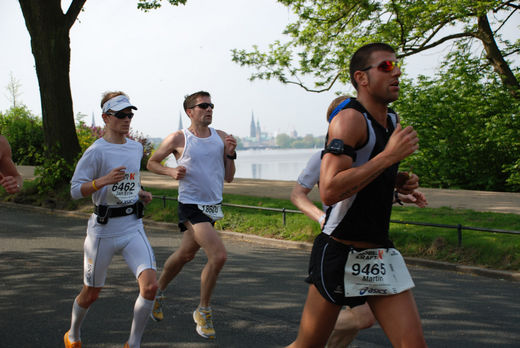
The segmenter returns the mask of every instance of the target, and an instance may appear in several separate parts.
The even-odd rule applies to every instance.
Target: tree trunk
[[[520,99],[520,84],[511,70],[508,63],[505,60],[495,41],[493,33],[486,15],[478,16],[478,26],[477,37],[482,41],[486,54],[487,58],[491,63],[495,71],[500,77],[503,84],[507,87],[511,94],[516,99]]]
[[[73,163],[81,149],[76,135],[69,75],[70,69],[70,43],[69,32],[72,24],[69,17],[63,14],[60,0],[19,0],[28,30],[31,37],[32,52],[34,56],[37,76],[39,82],[43,124],[45,142],[51,153],[63,158],[69,163]],[[81,6],[86,1],[82,0]]]

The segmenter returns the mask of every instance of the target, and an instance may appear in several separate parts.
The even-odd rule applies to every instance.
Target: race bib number
[[[214,221],[221,220],[224,216],[221,204],[216,204],[218,205],[198,205],[198,207],[203,213]]]
[[[414,287],[413,281],[409,273],[403,258],[397,249],[391,248],[383,248],[379,249],[368,249],[361,251],[350,250],[345,269],[344,281],[345,293],[345,297],[363,296],[386,295],[397,294]]]
[[[110,206],[110,204],[126,204],[135,202],[137,200],[140,187],[139,173],[125,173],[125,178],[117,183],[108,188],[107,202]]]

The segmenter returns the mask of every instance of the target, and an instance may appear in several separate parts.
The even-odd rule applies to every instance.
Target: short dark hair
[[[183,105],[185,111],[195,106],[195,103],[198,97],[211,97],[210,93],[209,93],[205,91],[199,91],[190,95],[186,95],[184,100]]]
[[[380,51],[384,51],[388,52],[395,53],[395,51],[393,47],[385,43],[371,43],[363,46],[358,49],[353,55],[350,61],[350,65],[349,70],[351,82],[354,87],[357,91],[357,84],[354,78],[354,73],[363,69],[367,67],[371,56],[373,52]]]

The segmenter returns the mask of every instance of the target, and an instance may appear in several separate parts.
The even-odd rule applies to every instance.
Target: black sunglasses
[[[115,113],[111,112],[107,112],[108,115],[114,116],[119,119],[124,119],[125,117],[129,117],[127,118],[132,119],[134,115],[132,112],[128,113],[126,113],[122,111],[119,111]]]
[[[212,103],[202,103],[195,105],[192,107],[189,108],[192,109],[196,107],[198,107],[202,109],[207,109],[208,107],[212,107],[210,108],[214,109],[214,104]]]

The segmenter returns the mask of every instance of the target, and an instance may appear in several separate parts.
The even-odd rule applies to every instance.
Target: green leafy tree
[[[519,176],[520,142],[520,101],[512,97],[496,75],[490,74],[491,67],[479,65],[479,60],[456,51],[449,56],[449,64],[445,64],[434,78],[422,76],[415,82],[406,79],[401,83],[402,90],[401,97],[394,103],[394,107],[400,114],[404,124],[413,126],[418,132],[420,139],[420,150],[402,163],[402,168],[410,168],[421,177],[421,185],[435,187],[503,191],[507,190],[518,191],[520,187]]]
[[[252,51],[236,49],[232,51],[233,61],[257,69],[250,79],[277,79],[283,83],[299,85],[308,91],[317,92],[329,90],[338,81],[345,84],[349,83],[348,63],[353,52],[364,43],[373,42],[386,42],[396,47],[400,58],[423,52],[449,42],[476,42],[481,44],[477,54],[481,62],[492,66],[494,72],[515,99],[520,99],[520,85],[508,58],[520,52],[520,40],[511,42],[502,38],[501,30],[506,22],[518,19],[519,2],[503,0],[436,0],[426,1],[392,0],[387,1],[373,0],[279,0],[279,2],[289,7],[298,18],[287,26],[284,32],[289,40],[285,42],[277,41],[270,45],[267,51],[263,52],[255,45]]]
[[[275,141],[276,145],[282,148],[288,148],[291,146],[292,142],[292,140],[290,136],[284,133],[282,133],[277,135]]]
[[[27,29],[31,38],[31,47],[34,58],[40,93],[45,144],[49,152],[47,158],[53,158],[57,161],[62,159],[69,164],[74,163],[81,151],[75,129],[69,73],[70,69],[70,31],[84,5],[87,0],[72,0],[66,12],[62,8],[62,0],[19,0]],[[148,1],[138,0],[137,7],[145,11],[151,9],[160,7],[160,0]],[[70,179],[64,174],[60,179],[56,174],[54,183],[66,183]],[[167,0],[172,5],[184,4],[187,0]]]

